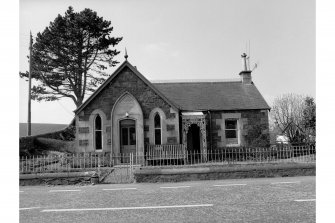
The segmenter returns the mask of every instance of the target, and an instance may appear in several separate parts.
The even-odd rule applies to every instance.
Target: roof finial
[[[127,60],[128,57],[126,47],[125,49],[125,54],[124,58]]]

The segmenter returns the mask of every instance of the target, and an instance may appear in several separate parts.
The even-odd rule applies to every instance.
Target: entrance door
[[[125,154],[136,153],[136,135],[135,120],[130,119],[120,120],[120,147],[121,145],[120,152],[121,154]]]
[[[192,124],[189,128],[187,136],[187,149],[189,153],[195,154],[196,157],[200,155],[201,152],[200,147],[200,129],[198,125],[194,124]]]

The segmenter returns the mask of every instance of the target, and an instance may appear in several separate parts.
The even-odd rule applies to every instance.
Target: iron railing
[[[134,165],[147,166],[176,166],[199,165],[215,165],[238,164],[267,163],[300,163],[315,162],[316,158],[316,154],[315,145],[304,145],[296,146],[278,145],[267,148],[235,147],[226,147],[212,150],[193,152],[187,151],[184,145],[166,145],[164,146],[148,146],[145,153],[137,154],[114,154],[110,152],[96,153],[87,153],[67,154],[43,156],[20,157],[19,167],[20,173],[66,172],[74,171],[97,170],[101,168],[129,167],[133,168]]]

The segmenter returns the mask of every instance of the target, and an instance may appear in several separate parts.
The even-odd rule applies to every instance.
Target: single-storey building
[[[75,110],[76,124],[76,152],[111,152],[115,154],[135,153],[143,154],[153,147],[163,145],[184,145],[187,151],[205,154],[210,150],[215,150],[238,146],[264,146],[269,144],[269,130],[268,113],[270,108],[252,81],[251,72],[246,65],[246,55],[243,53],[244,69],[239,73],[240,81],[200,82],[178,82],[152,83],[148,80],[126,59],[117,69],[82,105]]]

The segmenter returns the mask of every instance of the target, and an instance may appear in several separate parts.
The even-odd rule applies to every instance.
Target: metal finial
[[[127,60],[128,57],[126,47],[125,49],[125,54],[124,58]]]

